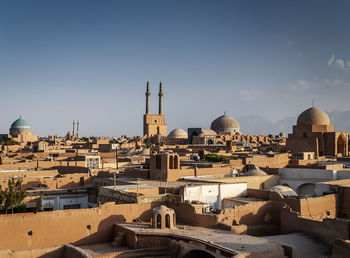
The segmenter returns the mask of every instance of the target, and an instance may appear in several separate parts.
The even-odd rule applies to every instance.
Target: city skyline
[[[255,2],[248,3],[224,1],[218,5],[207,1],[181,1],[175,4],[158,1],[120,3],[114,2],[95,3],[88,1],[49,3],[38,1],[34,3],[5,1],[0,11],[0,31],[3,36],[0,42],[0,84],[3,97],[0,106],[8,112],[2,115],[1,133],[7,133],[10,125],[20,115],[31,124],[34,132],[42,136],[53,134],[63,135],[70,129],[73,120],[80,119],[82,135],[108,136],[141,135],[146,80],[150,80],[151,92],[151,113],[157,113],[156,94],[159,82],[163,81],[164,93],[164,113],[169,132],[174,128],[208,127],[214,119],[226,112],[235,118],[252,115],[258,115],[272,121],[295,115],[310,107],[314,98],[316,106],[326,111],[341,110],[350,110],[348,99],[350,87],[350,54],[347,46],[350,42],[346,29],[349,22],[346,18],[349,2],[337,1],[338,5],[325,1],[298,1],[291,3],[285,1]]]

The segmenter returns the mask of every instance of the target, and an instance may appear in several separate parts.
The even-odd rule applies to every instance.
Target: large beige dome
[[[240,130],[239,125],[239,123],[233,117],[226,115],[226,112],[225,114],[219,117],[213,121],[211,125],[211,129],[218,133],[221,132],[230,132],[232,131],[237,132]]]
[[[188,136],[187,132],[182,129],[176,129],[172,130],[168,135],[168,138],[177,139],[187,139],[188,137]]]
[[[301,126],[306,125],[330,125],[330,120],[327,114],[322,110],[317,108],[311,107],[300,114],[297,121],[297,125]]]

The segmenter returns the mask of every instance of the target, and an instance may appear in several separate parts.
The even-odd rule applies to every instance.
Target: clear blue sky
[[[226,111],[230,115],[237,117],[255,114],[273,121],[299,113],[310,106],[313,97],[317,106],[327,111],[338,110],[350,110],[350,34],[350,1],[282,1],[207,1],[203,0],[169,1],[160,0],[120,1],[42,1],[0,1],[0,82],[1,102],[0,133],[6,133],[11,123],[20,115],[31,124],[33,132],[42,136],[56,133],[63,135],[71,128],[73,119],[80,119],[82,134],[100,136],[140,135],[142,131],[142,117],[145,107],[145,84],[148,79],[151,84],[151,98],[152,112],[157,112],[157,99],[158,83],[162,79],[165,93],[164,106],[168,130],[198,126],[209,127],[212,120]]]

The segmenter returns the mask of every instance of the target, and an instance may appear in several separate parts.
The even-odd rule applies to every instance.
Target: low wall
[[[18,250],[56,246],[69,243],[81,245],[91,243],[107,241],[111,241],[113,236],[113,224],[126,221],[130,222],[135,219],[139,219],[143,221],[148,221],[151,216],[151,209],[160,205],[159,203],[133,204],[126,204],[116,205],[113,203],[107,203],[97,208],[72,210],[64,210],[45,212],[41,212],[34,214],[28,213],[20,214],[0,215],[0,226],[2,234],[0,234],[0,249]]]
[[[305,198],[300,199],[291,197],[284,197],[280,194],[271,191],[259,189],[247,189],[248,197],[257,198],[265,200],[269,200],[283,203],[287,205],[294,211],[299,213],[302,218],[308,218],[321,221],[325,218],[333,218],[337,217],[338,212],[339,208],[338,201],[338,194],[332,194],[324,196],[319,197]]]
[[[340,219],[325,219],[322,221],[317,221],[299,217],[297,212],[290,211],[290,208],[281,208],[281,233],[286,234],[296,232],[303,232],[321,240],[326,244],[331,247],[337,238],[347,240],[345,239],[349,239],[350,235],[349,229],[350,223],[348,220]]]

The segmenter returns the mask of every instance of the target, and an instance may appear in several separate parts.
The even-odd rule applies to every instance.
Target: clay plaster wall
[[[284,153],[286,154],[277,154],[272,157],[260,156],[249,157],[245,158],[245,164],[252,164],[261,167],[281,168],[286,167],[289,161],[288,154],[289,153]]]
[[[304,218],[308,218],[320,221],[325,218],[335,218],[338,213],[338,194],[332,194],[320,197],[304,198],[300,199],[291,197],[284,197],[277,193],[265,190],[257,189],[247,189],[248,197],[260,198],[266,200],[274,201],[283,203],[287,205],[294,211],[299,212],[300,216]]]
[[[63,210],[47,212],[40,212],[35,214],[27,213],[22,214],[0,215],[0,226],[2,233],[0,236],[0,249],[21,250],[26,249],[47,247],[60,245],[68,243],[79,244],[77,245],[106,241],[110,241],[113,236],[113,224],[125,221],[130,222],[135,219],[147,221],[151,218],[151,209],[160,205],[159,203],[133,204],[126,204],[116,205],[113,203],[107,203],[97,208],[72,210]]]

